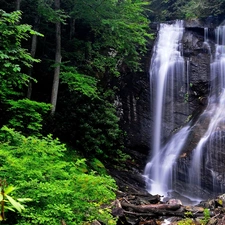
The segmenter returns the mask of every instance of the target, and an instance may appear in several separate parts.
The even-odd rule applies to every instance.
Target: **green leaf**
[[[15,209],[9,206],[4,206],[4,208],[9,210],[15,212]]]
[[[20,202],[24,202],[33,201],[33,199],[29,198],[18,198],[16,199]]]
[[[11,65],[11,63],[5,63],[4,66],[6,67],[10,67]]]
[[[16,188],[12,186],[7,186],[4,190],[4,194],[7,195],[13,191],[17,189]]]
[[[25,209],[23,205],[22,205],[18,202],[13,199],[13,198],[8,195],[5,195],[6,197],[15,209],[20,212]]]

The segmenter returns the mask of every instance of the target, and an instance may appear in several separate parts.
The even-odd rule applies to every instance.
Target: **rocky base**
[[[184,205],[180,199],[170,199],[165,202],[160,201],[160,195],[155,195],[153,196],[145,192],[138,192],[126,193],[118,192],[118,198],[115,203],[112,213],[113,215],[118,217],[118,225],[169,225],[167,224],[176,225],[225,225],[225,212],[224,208],[225,200],[225,195],[218,196],[216,199],[212,199],[201,203],[195,206],[191,205]]]
[[[185,199],[178,193],[171,194],[171,198],[169,197],[163,199],[162,196],[149,194],[145,189],[145,183],[141,171],[144,169],[142,165],[135,163],[140,161],[142,155],[132,155],[133,160],[127,160],[123,165],[119,165],[109,168],[109,172],[116,181],[118,186],[117,199],[114,203],[112,210],[113,216],[118,217],[118,221],[117,225],[191,225],[225,225],[225,194],[219,196],[199,203]]]

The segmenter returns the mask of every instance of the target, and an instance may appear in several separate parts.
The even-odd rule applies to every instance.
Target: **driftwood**
[[[123,210],[125,211],[123,212],[127,215],[131,215],[139,217],[141,216],[142,217],[149,217],[156,218],[160,216],[172,216],[181,217],[185,217],[185,213],[183,212],[172,211],[164,210],[159,210],[146,213],[140,213]]]
[[[187,214],[184,212],[175,211],[167,210],[158,210],[146,213],[141,213],[128,211],[124,210],[124,214],[128,215],[132,215],[138,217],[149,217],[156,218],[160,216],[170,216],[186,218],[188,217],[191,218],[204,217],[204,215],[203,213]],[[215,214],[211,214],[210,216],[214,215]]]
[[[133,200],[137,198],[145,199],[150,203],[156,203],[160,202],[160,200],[161,196],[159,195],[152,195],[148,193],[138,192],[132,193],[134,192],[130,193],[125,193],[121,191],[117,191],[117,196],[122,198],[126,198],[130,200]]]
[[[137,193],[133,194],[128,195],[130,196],[130,195],[135,197],[136,198],[140,198],[138,197],[142,198],[146,198],[144,199],[148,200],[148,202],[152,203],[156,203],[160,202],[160,200],[161,196],[159,195],[151,195],[147,193],[146,194],[144,193]]]
[[[156,225],[160,221],[166,218],[173,217],[174,223],[170,224],[177,224],[176,222],[185,218],[191,218],[194,220],[197,218],[201,219],[206,218],[205,209],[209,210],[207,219],[210,220],[212,225],[219,225],[219,223],[215,223],[219,221],[225,220],[224,211],[222,213],[223,207],[216,208],[214,201],[212,201],[200,204],[197,206],[187,205],[189,206],[184,206],[180,200],[175,198],[168,199],[167,203],[160,201],[160,195],[152,195],[144,193],[132,192],[130,193],[123,193],[123,195],[118,196],[118,199],[114,203],[112,209],[112,215],[118,217],[119,224],[128,225],[136,223],[136,221],[139,221],[139,225],[151,225]],[[220,223],[221,225],[225,223]],[[216,222],[213,222],[215,219]]]
[[[140,205],[135,205],[123,202],[121,203],[122,207],[131,208],[137,212],[153,212],[161,210],[177,210],[181,208],[181,205],[179,204],[156,204]]]
[[[118,216],[124,220],[124,215],[130,216],[141,217],[145,217],[158,218],[161,216],[166,216],[171,217],[169,216],[178,217],[183,217],[181,218],[189,217],[191,218],[204,217],[204,213],[199,211],[192,211],[192,213],[188,213],[188,211],[182,205],[178,204],[162,204],[164,203],[158,204],[138,205],[131,204],[123,201],[121,202],[120,203],[117,199],[116,209],[120,212],[116,215]],[[215,214],[211,213],[210,213],[211,218]]]

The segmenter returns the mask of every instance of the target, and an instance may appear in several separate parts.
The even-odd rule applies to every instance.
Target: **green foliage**
[[[16,94],[15,88],[18,90],[22,90],[20,89],[29,83],[30,77],[21,71],[23,67],[31,67],[33,62],[39,62],[39,60],[33,59],[26,49],[22,48],[21,44],[23,40],[27,40],[30,35],[42,35],[36,32],[32,29],[30,25],[24,24],[20,24],[21,15],[21,11],[15,11],[11,13],[7,13],[0,9],[0,71],[0,96],[5,99],[7,95]]]
[[[75,69],[74,67],[65,67],[65,66],[63,67],[65,71],[61,73],[61,82],[67,84],[71,92],[72,91],[77,91],[84,95],[92,98],[96,98],[98,97],[97,92],[97,80],[94,78],[83,74],[79,74]]]
[[[25,202],[33,200],[29,198],[18,198],[16,199],[12,197],[9,194],[15,190],[16,188],[12,186],[8,186],[6,182],[6,180],[0,180],[0,200],[1,208],[0,221],[5,220],[5,211],[9,210],[15,212],[15,210],[16,210],[21,213],[23,209],[24,210],[25,210],[24,205],[23,205],[19,202]]]
[[[76,149],[82,154],[86,157],[95,157],[101,160],[108,158],[112,155],[117,156],[117,149],[122,149],[123,137],[123,133],[119,126],[119,119],[116,114],[116,110],[114,106],[101,96],[102,97],[92,99],[84,96],[83,95],[79,95],[75,92],[70,92],[66,93],[64,92],[58,103],[58,110],[55,115],[51,122],[49,122],[48,121],[48,126],[51,123],[51,127],[47,127],[43,128],[47,130],[52,130],[54,126],[54,135],[58,137],[63,141],[68,143]],[[68,104],[68,102],[73,102],[73,104]]]
[[[200,220],[200,223],[196,222],[192,219],[190,218],[186,218],[182,220],[181,220],[176,224],[181,225],[192,225],[197,224],[206,225],[208,222],[210,218],[210,213],[209,209],[204,209],[203,215],[204,213],[204,218]],[[191,212],[185,212],[185,217],[193,217],[193,213]]]
[[[184,213],[185,215],[185,217],[193,217],[193,213],[190,211],[188,211]]]
[[[204,208],[204,212],[202,213],[204,213],[204,217],[201,221],[201,223],[202,225],[206,225],[210,219],[210,210],[206,208],[205,210]]]
[[[76,25],[79,31],[81,25],[82,27],[82,32],[84,29],[87,35],[85,39],[81,41],[79,37],[72,40],[67,47],[66,57],[70,60],[72,59],[68,56],[72,56],[77,63],[79,67],[89,74],[94,74],[99,77],[102,77],[107,74],[118,76],[122,68],[126,66],[135,71],[140,69],[140,58],[147,50],[147,40],[152,37],[149,33],[149,21],[147,18],[147,7],[149,6],[149,2],[140,0],[132,1],[117,1],[111,0],[105,1],[97,0],[89,0],[88,3],[81,0],[75,2],[67,1],[64,6],[65,10],[67,10],[71,18],[77,21]],[[70,54],[71,49],[75,54]]]
[[[118,148],[116,156],[119,158],[114,159],[118,162],[126,162],[127,160],[131,160],[132,159],[131,156],[125,153],[119,149]]]
[[[184,100],[186,104],[189,100],[189,93],[187,91],[184,96]]]
[[[50,0],[39,0],[36,2],[38,15],[42,17],[46,21],[48,21],[54,23],[58,21],[59,21],[64,24],[65,24],[65,21],[68,17],[63,10],[55,10],[54,7],[54,1]]]
[[[182,1],[177,1],[176,6],[177,10],[179,6],[180,12],[181,14],[185,15],[186,20],[187,19],[200,18],[205,18],[209,16],[210,15],[216,16],[222,13],[221,7],[223,7],[225,2],[224,0],[193,0],[186,2],[188,1],[180,0]]]
[[[65,145],[61,144],[58,139],[54,139],[50,136],[39,139],[35,137],[26,137],[15,131],[6,127],[2,127],[0,135],[0,172],[2,177],[6,179],[10,183],[19,188],[15,191],[15,195],[32,198],[33,202],[27,203],[26,211],[22,212],[22,216],[18,216],[16,224],[24,225],[35,224],[40,225],[44,224],[59,225],[63,220],[67,225],[78,224],[82,224],[86,221],[98,220],[106,224],[116,224],[116,220],[111,216],[109,203],[116,198],[114,192],[116,188],[115,181],[108,176],[98,176],[93,172],[85,173],[79,168],[86,168],[85,160],[79,159],[75,161],[64,161],[66,149]],[[8,220],[10,224],[10,218]]]
[[[177,225],[194,225],[195,224],[193,220],[189,218],[185,218],[187,219],[184,219],[180,221],[178,221]]]
[[[223,0],[192,0],[188,1],[184,0],[153,0],[151,5],[154,13],[151,15],[154,20],[163,21],[161,20],[188,19],[197,19],[206,18],[210,16],[216,16],[221,15],[224,13],[225,1]]]
[[[105,167],[101,161],[96,158],[93,158],[90,162],[91,168],[95,171],[96,171],[100,174],[107,174],[106,168]]]
[[[50,111],[51,106],[52,105],[41,102],[32,101],[28,99],[24,99],[16,101],[12,100],[8,100],[7,102],[10,106],[8,110],[9,111],[11,112],[11,118],[8,123],[10,127],[14,128],[19,131],[21,131],[25,134],[33,135],[34,134],[39,134],[42,127],[43,116],[46,114]]]

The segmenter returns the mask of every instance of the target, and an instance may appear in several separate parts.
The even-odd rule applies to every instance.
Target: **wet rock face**
[[[225,146],[225,131],[224,122],[219,123],[215,131],[211,134],[209,139],[206,141],[202,147],[201,166],[201,187],[197,187],[194,183],[190,183],[188,179],[188,169],[191,165],[190,164],[192,155],[192,151],[196,149],[197,144],[204,135],[209,125],[211,115],[205,112],[201,116],[192,129],[188,142],[184,150],[183,157],[178,158],[177,175],[179,178],[177,183],[176,190],[182,193],[182,189],[189,189],[193,192],[196,196],[200,196],[203,200],[213,196],[214,194],[223,193],[225,192],[225,175],[224,171],[225,159],[225,154],[223,146]],[[185,184],[188,183],[188,186]]]
[[[210,71],[210,66],[211,54],[213,50],[213,46],[211,41],[205,42],[204,39],[204,28],[195,29],[187,28],[184,33],[183,38],[183,52],[185,60],[188,65],[187,72],[189,77],[190,95],[191,98],[190,101],[197,99],[200,99],[200,97],[206,97],[209,91]],[[193,104],[196,109],[200,105],[200,101]]]
[[[205,174],[206,174],[205,178],[205,184],[208,189],[214,192],[220,193],[224,193],[225,189],[225,176],[224,172],[225,158],[225,154],[224,149],[220,147],[225,145],[225,130],[219,130],[222,129],[218,127],[218,131],[217,129],[211,136],[209,140],[206,144],[206,149],[207,153],[205,159],[205,169],[206,167]]]
[[[179,89],[179,95],[172,98],[170,96],[166,99],[165,106],[170,104],[171,101],[174,101],[174,108],[173,110],[174,118],[171,122],[171,115],[167,109],[165,111],[165,118],[163,122],[164,126],[163,129],[165,134],[162,141],[167,141],[170,136],[178,129],[184,125],[191,117],[196,116],[204,109],[207,104],[207,95],[209,91],[210,59],[210,53],[213,49],[209,50],[210,44],[207,47],[204,42],[204,27],[196,27],[196,22],[194,27],[188,24],[183,36],[183,54],[185,61],[184,69],[185,71],[185,76],[189,76],[189,82],[181,85],[175,83],[176,88]],[[122,127],[127,133],[127,140],[126,147],[146,154],[147,159],[151,146],[152,128],[153,126],[150,95],[152,95],[149,83],[149,68],[151,53],[149,53],[149,57],[145,62],[145,71],[141,73],[130,73],[124,76],[120,83],[119,97],[122,110],[121,123]],[[185,88],[188,87],[188,92]]]
[[[119,96],[121,103],[122,111],[121,120],[121,124],[122,128],[126,131],[127,135],[126,140],[126,147],[145,154],[148,155],[149,149],[149,144],[151,136],[149,130],[150,132],[151,121],[150,116],[150,107],[149,109],[150,102],[149,95],[150,97],[149,88],[149,79],[147,71],[146,72],[134,74],[129,74],[125,75],[120,83],[120,87]]]
[[[191,154],[196,147],[200,139],[205,133],[210,122],[211,115],[203,113],[208,103],[207,101],[210,87],[210,56],[214,54],[214,44],[213,27],[210,27],[208,44],[206,45],[204,41],[204,26],[194,25],[189,24],[186,28],[183,38],[183,54],[186,63],[185,68],[186,72],[186,76],[189,76],[189,82],[184,84],[184,86],[189,86],[188,92],[182,89],[182,85],[176,84],[175,86],[180,89],[179,95],[174,98],[168,95],[165,104],[169,105],[170,101],[174,101],[174,124],[172,127],[170,115],[165,113],[165,117],[163,130],[166,131],[164,139],[166,141],[180,128],[184,126],[192,118],[192,128],[186,145],[177,162],[176,180],[175,189],[179,197],[183,194],[187,194],[187,189],[191,191],[191,196],[199,196],[205,199],[213,197],[212,193],[225,193],[225,151],[225,122],[221,122],[218,127],[211,136],[210,140],[206,142],[203,151],[203,163],[204,169],[201,170],[201,181],[203,188],[189,182],[188,172],[188,168],[190,168]],[[135,172],[134,169],[133,160],[130,165],[132,169],[130,169],[124,173],[120,173],[116,171],[114,176],[122,180],[118,182],[119,186],[125,189],[129,186],[133,190],[146,189],[141,175],[151,152],[151,138],[152,126],[151,97],[152,95],[149,83],[148,66],[151,54],[149,54],[149,58],[146,62],[146,69],[144,73],[128,74],[120,81],[119,101],[121,121],[121,125],[127,133],[127,139],[126,146],[136,163]],[[225,216],[221,214],[221,217],[212,218],[209,224],[225,224]],[[189,198],[182,200],[190,204],[194,204]],[[218,200],[216,208],[222,202]],[[171,195],[177,197],[174,193]],[[224,146],[222,150],[220,146]],[[220,207],[224,207],[224,203]],[[210,209],[210,206],[205,207]]]

